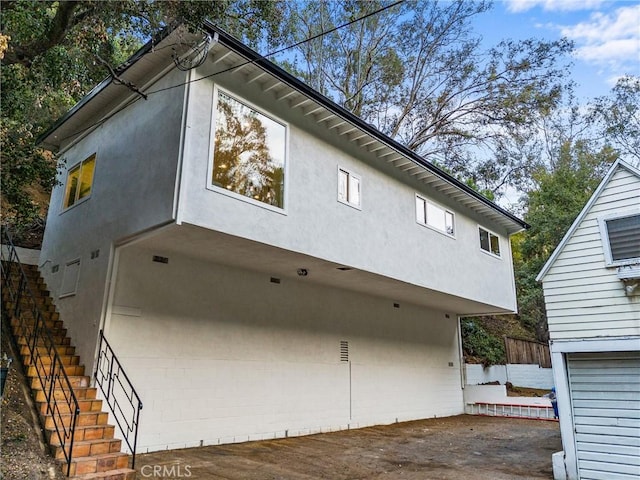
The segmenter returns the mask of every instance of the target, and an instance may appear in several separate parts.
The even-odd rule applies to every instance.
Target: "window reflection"
[[[286,127],[281,124],[247,106],[223,92],[218,91],[216,112],[215,137],[212,181],[214,185],[267,204],[281,208],[284,208],[284,179]]]

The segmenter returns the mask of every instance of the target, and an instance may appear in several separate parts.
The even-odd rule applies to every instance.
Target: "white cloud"
[[[609,14],[593,13],[587,21],[571,26],[563,26],[560,30],[563,35],[576,42],[576,57],[592,64],[606,66],[613,69],[632,68],[628,73],[640,74],[640,5],[621,7]]]
[[[588,10],[594,9],[600,7],[604,2],[604,0],[505,0],[508,11],[516,13],[527,11],[537,6],[541,7],[546,11],[565,11]]]

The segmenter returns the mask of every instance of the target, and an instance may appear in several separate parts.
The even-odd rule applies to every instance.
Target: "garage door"
[[[578,466],[581,480],[637,480],[640,476],[640,352],[616,352],[593,354],[572,354],[568,356],[568,369],[575,429]]]

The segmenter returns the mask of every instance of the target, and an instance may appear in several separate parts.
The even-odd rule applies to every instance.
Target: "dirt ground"
[[[561,450],[560,432],[557,422],[462,415],[454,417],[425,420],[303,437],[152,453],[136,456],[138,479],[169,480],[188,478],[202,480],[301,480],[321,479],[344,480],[387,480],[391,479],[422,480],[480,480],[553,479],[551,453]]]

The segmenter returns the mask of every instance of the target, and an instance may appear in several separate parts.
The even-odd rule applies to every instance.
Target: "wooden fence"
[[[543,368],[551,368],[551,362],[549,345],[539,342],[508,337],[505,336],[504,339],[507,363],[512,364],[537,364]]]

